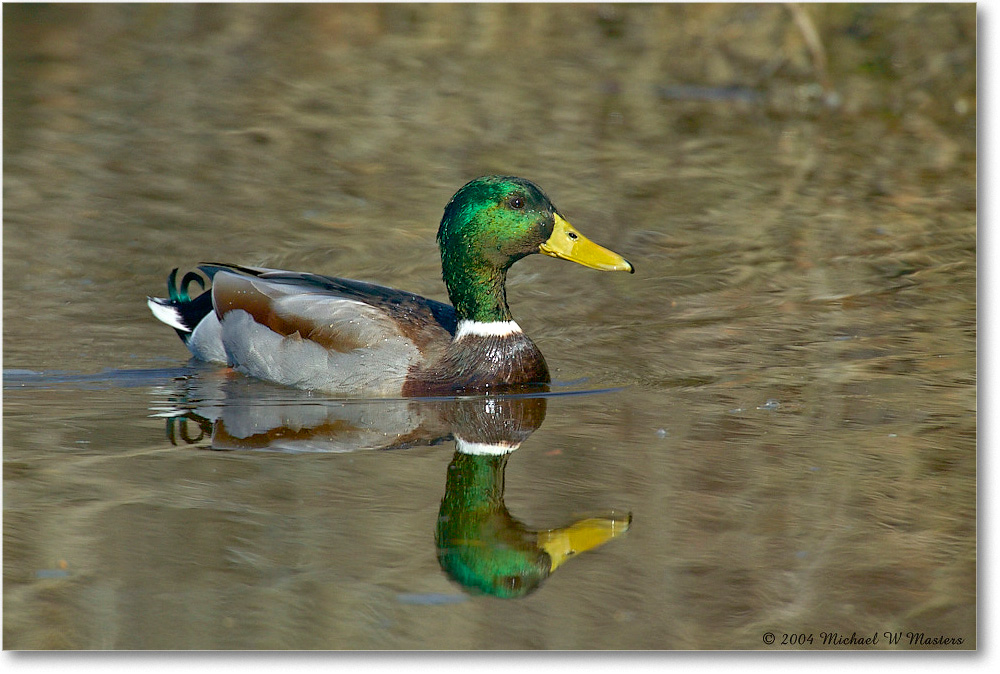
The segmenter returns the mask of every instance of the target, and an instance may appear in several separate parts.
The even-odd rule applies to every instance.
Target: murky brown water
[[[4,647],[11,649],[183,648],[374,649],[779,648],[785,634],[838,635],[880,636],[875,648],[976,647],[976,171],[975,6],[809,6],[818,40],[810,43],[785,6],[43,6],[5,5],[3,269]],[[214,259],[367,279],[444,299],[433,237],[445,202],[469,178],[497,171],[538,181],[577,228],[635,262],[635,276],[602,274],[545,258],[520,261],[510,276],[509,295],[515,316],[544,352],[562,391],[620,389],[475,410],[471,417],[512,414],[530,435],[506,461],[465,466],[448,435],[467,422],[451,403],[346,405],[189,367],[183,346],[145,307],[145,295],[161,294],[169,268]],[[501,498],[480,509],[476,541],[511,541],[584,518],[632,514],[630,530],[564,564],[526,596],[508,600],[470,591],[442,569],[440,517],[455,501],[457,468],[486,480],[505,480]],[[962,643],[912,645],[907,631]],[[255,449],[226,449],[250,436]],[[398,451],[347,451],[410,444]]]

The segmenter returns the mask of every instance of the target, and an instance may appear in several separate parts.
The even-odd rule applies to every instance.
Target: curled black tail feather
[[[176,277],[178,272],[178,268],[174,268],[170,274],[167,283],[170,301],[184,303],[190,302],[189,287],[192,282],[197,282],[203,292],[206,286],[204,278],[196,272],[192,271],[188,272],[183,278],[179,289],[176,283]]]
[[[186,343],[196,326],[214,309],[211,291],[204,291],[207,286],[205,278],[197,272],[191,271],[184,275],[178,287],[177,276],[179,270],[175,268],[170,273],[167,280],[168,298],[148,298],[150,306],[157,318],[170,325]],[[197,283],[203,291],[192,299],[190,295],[190,287],[192,283]],[[210,280],[217,269],[201,271]],[[162,311],[153,306],[163,307]]]

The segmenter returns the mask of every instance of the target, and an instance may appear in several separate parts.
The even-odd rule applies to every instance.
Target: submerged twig
[[[829,92],[832,88],[828,73],[826,51],[813,21],[800,4],[790,2],[785,4],[801,34],[811,55],[819,80],[825,91]]]

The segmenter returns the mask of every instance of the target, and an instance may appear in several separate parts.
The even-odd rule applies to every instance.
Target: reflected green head
[[[508,455],[474,455],[457,452],[449,466],[444,497],[441,504],[435,536],[439,562],[448,575],[468,589],[503,598],[521,597],[535,590],[551,572],[552,562],[547,552],[539,548],[537,533],[529,530],[510,515],[503,502],[504,472]]]
[[[457,537],[446,541],[439,540],[438,556],[440,565],[452,578],[467,589],[484,593],[500,598],[517,598],[532,593],[551,573],[551,559],[547,554],[527,541],[521,544],[474,537],[465,540]]]

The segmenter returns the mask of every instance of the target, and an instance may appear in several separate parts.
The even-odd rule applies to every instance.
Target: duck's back
[[[451,340],[456,324],[454,310],[448,305],[410,293],[363,282],[305,273],[236,267],[227,265],[204,265],[201,269],[212,278],[211,298],[214,311],[204,317],[186,341],[194,354],[202,359],[222,361],[247,374],[294,387],[365,396],[400,396],[408,374],[439,358]]]

